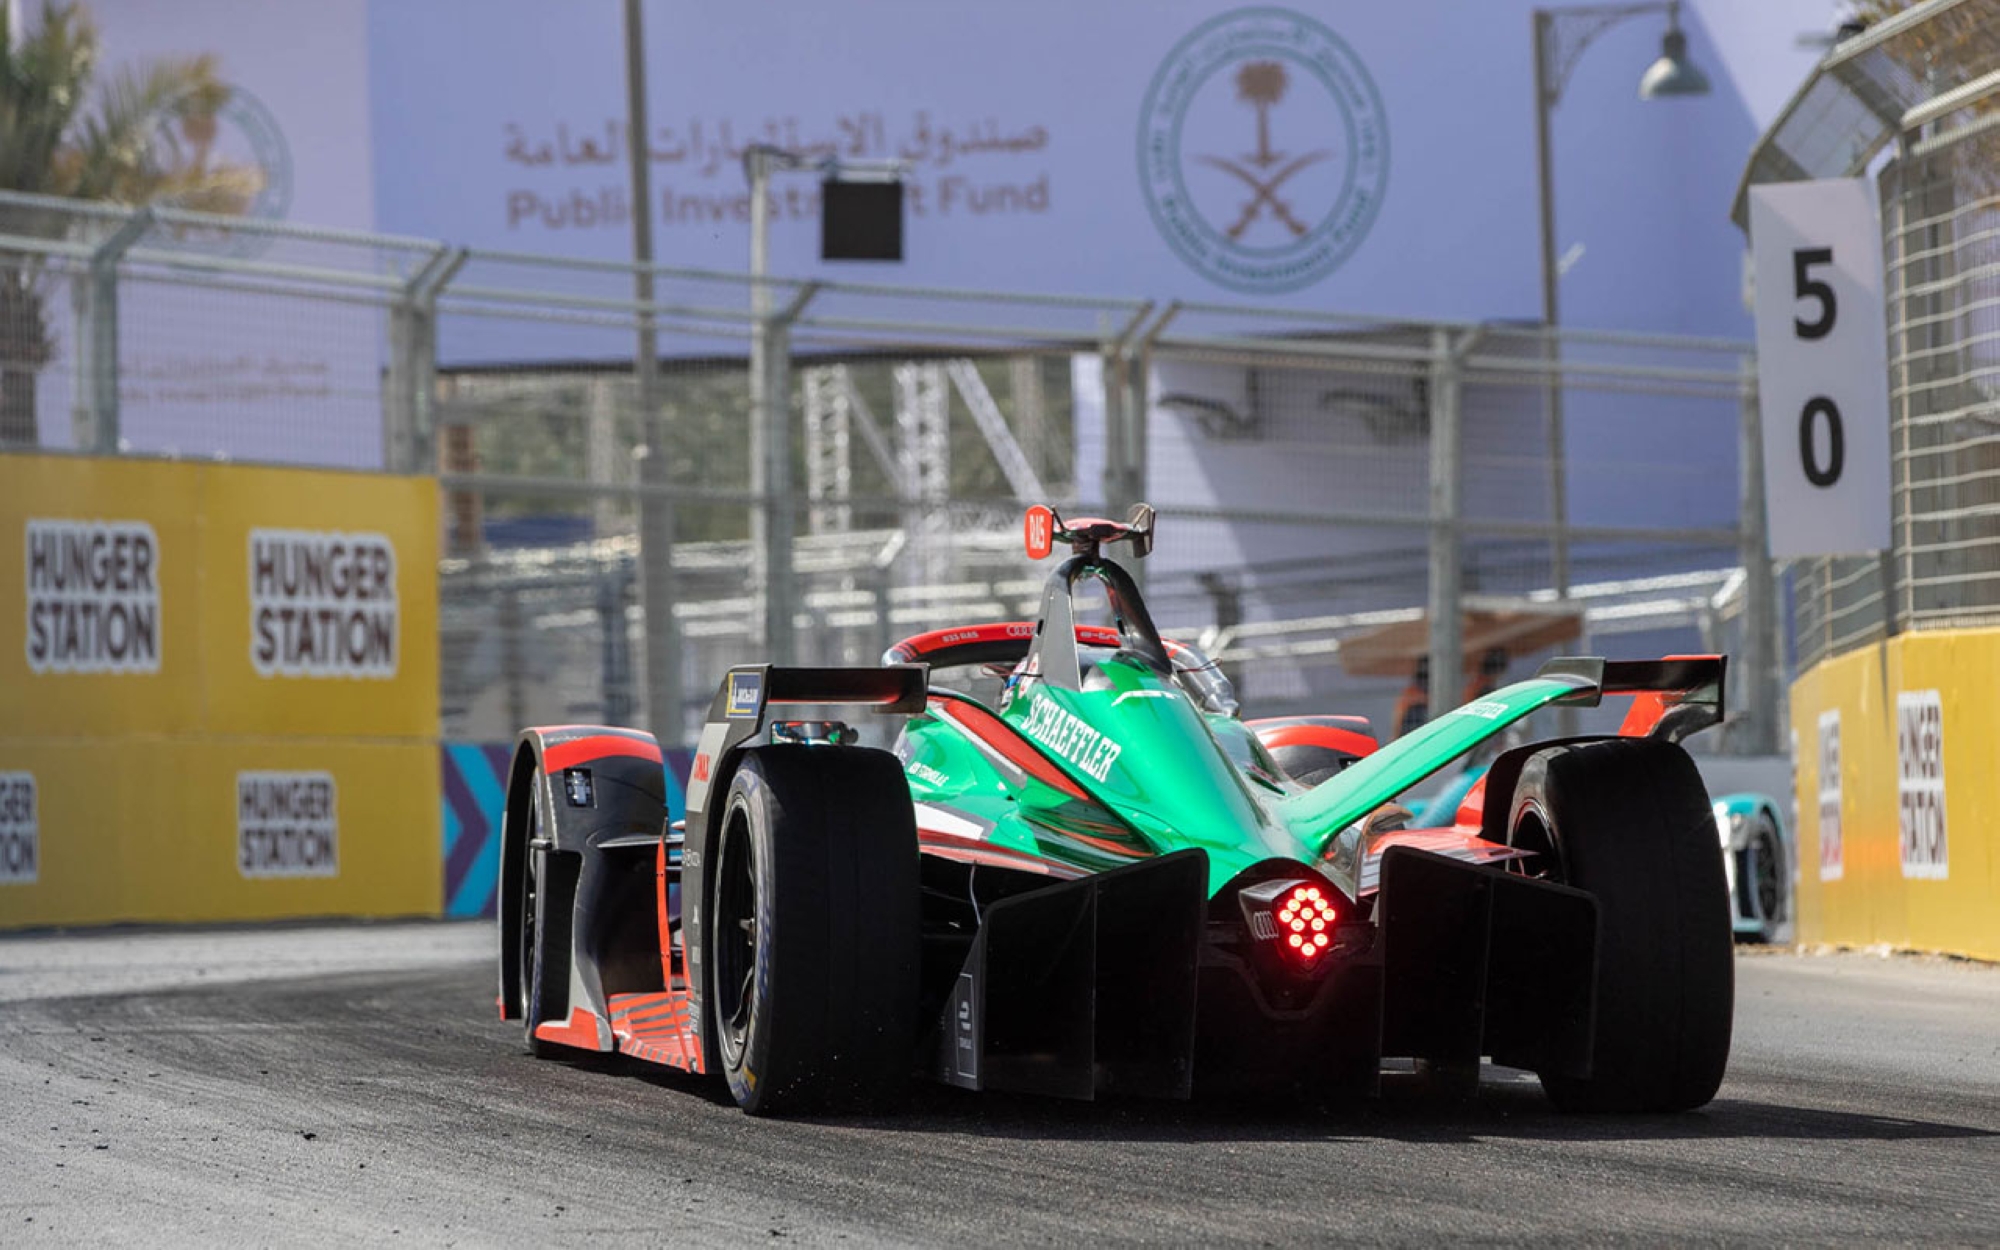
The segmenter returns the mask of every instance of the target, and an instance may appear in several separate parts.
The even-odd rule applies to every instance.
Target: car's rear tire
[[[920,949],[917,846],[913,811],[901,766],[888,752],[821,745],[765,747],[747,750],[728,787],[714,862],[709,922],[705,927],[706,1005],[723,1073],[738,1104],[752,1114],[848,1109],[877,1102],[907,1080],[914,1055]]]
[[[1551,878],[1594,894],[1598,907],[1595,1033],[1589,1077],[1541,1072],[1544,1088],[1559,1108],[1568,1111],[1664,1112],[1696,1108],[1714,1097],[1726,1069],[1733,1016],[1733,946],[1726,880],[1710,802],[1692,762],[1677,745],[1648,739],[1612,739],[1548,748],[1529,757],[1517,783],[1509,816],[1509,843],[1535,851]]]

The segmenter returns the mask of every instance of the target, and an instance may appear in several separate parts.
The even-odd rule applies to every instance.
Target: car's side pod
[[[600,895],[629,887],[606,860],[624,860],[621,849],[650,854],[660,841],[667,812],[661,749],[651,733],[607,726],[567,725],[528,728],[521,733],[509,767],[503,814],[498,899],[500,940],[499,1003],[502,1019],[518,1019],[523,1011],[523,879],[531,836],[550,852],[544,915],[568,917],[575,926],[571,948],[576,972],[550,991],[562,998],[557,1007],[602,1005],[601,965],[605,962],[623,964],[636,935],[601,931],[624,910]],[[637,938],[656,969],[658,954],[648,926]],[[650,918],[651,908],[641,905],[635,913]],[[587,1002],[569,1002],[579,992]]]
[[[723,802],[744,749],[764,744],[768,712],[775,707],[863,706],[882,714],[916,714],[928,706],[928,664],[898,664],[874,668],[817,668],[759,665],[734,667],[725,674],[710,707],[696,749],[686,789],[686,820],[681,865],[681,942],[687,961],[690,1019],[711,1071],[717,1062],[702,1008],[703,981],[701,956],[709,895],[707,869],[717,853]],[[793,749],[814,750],[814,746],[802,745]]]

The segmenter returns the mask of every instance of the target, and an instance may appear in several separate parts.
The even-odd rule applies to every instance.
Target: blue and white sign
[[[1530,0],[1412,0],[1394,5],[1229,4],[1226,0],[1024,0],[1004,5],[938,5],[932,0],[718,6],[653,0],[644,7],[655,249],[662,263],[740,272],[748,264],[750,207],[741,154],[749,143],[772,143],[816,157],[907,163],[905,261],[895,264],[819,262],[817,179],[782,173],[771,184],[771,271],[786,275],[1006,291],[1239,302],[1406,317],[1532,320],[1539,310]],[[369,7],[369,52],[378,226],[488,248],[615,260],[631,254],[623,41],[618,5],[519,0],[436,0]],[[1634,87],[1658,50],[1662,19],[1637,17],[1595,38],[1555,118],[1559,241],[1586,248],[1564,280],[1564,307],[1572,324],[1741,334],[1737,235],[1722,213],[1756,126],[1725,76],[1710,99],[1644,103]],[[538,340],[485,318],[441,328],[446,361],[517,358]],[[1695,57],[1720,62],[1692,8],[1685,14]]]

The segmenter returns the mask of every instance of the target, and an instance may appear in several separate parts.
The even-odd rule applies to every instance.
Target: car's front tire
[[[820,745],[763,747],[746,751],[725,797],[705,931],[706,1006],[723,1072],[735,1101],[751,1115],[849,1107],[876,1102],[907,1079],[914,1055],[919,952],[918,861],[914,816],[901,766],[889,753],[861,748]]]
[[[564,872],[570,862],[549,847],[541,819],[541,805],[547,781],[538,768],[533,777],[519,877],[519,959],[526,1047],[536,1057],[551,1057],[570,1052],[571,1048],[537,1037],[536,1030],[541,1023],[566,1020],[573,918],[574,872]]]

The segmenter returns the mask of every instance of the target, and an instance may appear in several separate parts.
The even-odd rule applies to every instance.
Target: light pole
[[[1570,588],[1562,386],[1558,370],[1560,354],[1557,336],[1560,320],[1550,127],[1551,117],[1578,59],[1598,36],[1628,18],[1663,12],[1668,19],[1660,57],[1644,72],[1637,91],[1641,99],[1707,95],[1709,79],[1686,58],[1686,36],[1679,26],[1679,0],[1653,0],[1632,4],[1534,10],[1533,20],[1542,312],[1547,384],[1545,395],[1546,434],[1550,457],[1549,480],[1552,525],[1551,568],[1553,587],[1559,599],[1566,599]]]
[[[641,443],[638,449],[639,505],[639,578],[644,618],[648,721],[655,735],[669,748],[682,744],[684,729],[680,678],[681,644],[674,612],[672,553],[676,528],[673,502],[666,494],[671,478],[664,431],[658,408],[658,339],[653,311],[654,287],[647,108],[641,0],[624,0],[624,26],[628,118],[626,130],[631,182],[637,339],[634,366]],[[621,605],[617,628],[624,629]]]
[[[752,555],[760,573],[764,604],[763,641],[768,661],[782,665],[796,661],[788,373],[790,355],[785,341],[790,326],[817,287],[809,283],[796,294],[788,308],[774,315],[768,277],[769,185],[773,172],[815,172],[827,181],[900,182],[907,166],[898,161],[844,162],[834,158],[813,158],[768,144],[752,144],[743,151],[743,162],[750,195],[750,292],[751,326],[750,395],[752,414],[750,437],[751,493],[759,499],[751,514]],[[900,256],[900,227],[896,245]]]

